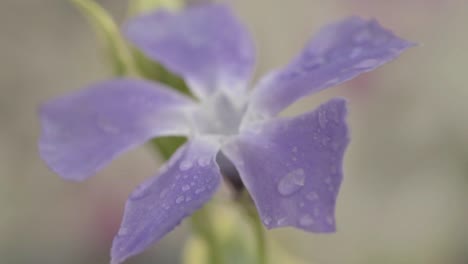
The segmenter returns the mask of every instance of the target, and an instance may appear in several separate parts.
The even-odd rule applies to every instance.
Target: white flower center
[[[192,123],[195,133],[200,134],[205,134],[225,136],[229,136],[238,134],[242,120],[246,111],[247,105],[246,100],[237,96],[229,95],[222,91],[219,91],[208,98],[202,101],[194,111],[190,114]]]

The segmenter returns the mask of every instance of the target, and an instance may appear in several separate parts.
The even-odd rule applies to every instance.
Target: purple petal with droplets
[[[112,160],[115,156],[132,147],[143,143],[152,137],[166,135],[186,135],[188,131],[184,116],[184,108],[193,104],[190,100],[163,86],[145,81],[128,79],[119,79],[98,83],[86,89],[48,102],[40,108],[40,117],[42,128],[42,134],[39,141],[39,150],[41,156],[51,169],[64,178],[77,181],[86,179]]]
[[[223,147],[223,153],[235,164],[246,187],[253,198],[264,224],[268,228],[273,228],[285,226],[292,226],[305,230],[315,232],[333,232],[335,228],[335,222],[334,213],[336,200],[342,178],[342,165],[344,153],[348,143],[348,130],[345,122],[346,106],[344,99],[333,99],[312,112],[293,118],[276,119],[247,128],[240,136]]]
[[[244,90],[252,72],[254,64],[254,48],[250,36],[228,7],[220,4],[208,4],[191,7],[177,13],[163,10],[159,10],[153,13],[135,18],[128,22],[124,28],[125,36],[149,57],[161,63],[170,70],[184,77],[195,94],[202,98],[212,93],[217,89],[227,89],[240,91]]]
[[[208,140],[202,139],[196,139],[189,142],[176,152],[158,175],[147,180],[132,193],[126,204],[123,220],[118,234],[114,239],[112,249],[112,264],[122,263],[126,259],[143,251],[173,229],[186,217],[190,215],[208,201],[216,191],[220,183],[221,175],[215,160],[215,156],[218,151],[218,145]]]
[[[308,44],[300,55],[284,69],[272,72],[260,81],[253,93],[252,111],[258,115],[265,117],[272,117],[294,102],[304,96],[341,83],[353,78],[362,73],[370,71],[385,63],[394,59],[406,49],[414,45],[396,36],[390,31],[382,27],[374,20],[366,20],[356,17],[351,17],[340,22],[326,26]]]

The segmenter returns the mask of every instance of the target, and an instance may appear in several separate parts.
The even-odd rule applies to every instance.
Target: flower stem
[[[267,253],[267,243],[265,234],[263,226],[261,220],[251,199],[247,192],[244,192],[241,198],[243,208],[250,221],[255,236],[257,251],[256,249],[257,257],[257,264],[268,264]]]
[[[255,235],[257,247],[258,264],[267,264],[266,244],[266,240],[265,235],[261,221],[259,217],[257,216],[253,216],[255,217],[251,217],[251,220]]]
[[[191,220],[192,227],[195,232],[205,241],[208,247],[208,254],[209,264],[223,264],[222,250],[213,228],[213,224],[207,207],[200,209],[192,215]]]

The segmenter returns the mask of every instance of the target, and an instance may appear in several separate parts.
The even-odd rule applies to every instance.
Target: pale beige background
[[[468,263],[468,137],[468,86],[467,82],[468,42],[468,2],[426,0],[399,1],[345,0],[231,0],[236,11],[252,31],[259,50],[258,73],[281,65],[298,52],[310,35],[326,23],[354,14],[377,18],[400,35],[421,44],[391,64],[340,87],[303,100],[286,111],[286,115],[300,113],[335,95],[349,97],[351,111],[349,123],[352,131],[352,142],[346,157],[346,175],[338,203],[338,233],[330,236],[308,234],[290,229],[268,232],[272,239],[276,239],[293,253],[320,264],[413,264]],[[74,8],[66,0],[1,0],[0,8],[0,263],[106,263],[111,238],[119,223],[125,198],[137,183],[154,172],[158,165],[149,149],[141,148],[123,156],[91,180],[80,184],[65,182],[47,170],[37,155],[38,122],[35,111],[40,102],[110,76],[100,56],[92,31]],[[176,263],[185,234],[183,229],[178,229],[150,251],[127,263]],[[101,1],[120,21],[124,20],[126,0],[107,0]]]

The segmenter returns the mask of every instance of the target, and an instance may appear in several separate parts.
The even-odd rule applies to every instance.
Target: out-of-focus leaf
[[[119,28],[108,12],[95,2],[92,0],[71,0],[72,3],[80,9],[80,10],[89,21],[93,27],[98,37],[104,45],[104,49],[106,53],[106,57],[109,61],[112,67],[114,74],[118,76],[129,75],[133,73],[133,64],[132,57],[128,48],[120,33]]]
[[[157,9],[158,8],[163,8],[168,9],[175,10],[179,9],[183,7],[185,2],[184,0],[130,0],[129,11],[131,15],[139,14],[145,12]]]
[[[166,160],[168,160],[176,150],[186,142],[186,138],[182,137],[163,137],[161,138],[156,138],[151,140],[151,144],[156,147],[159,151],[162,157]]]
[[[161,65],[156,62],[151,60],[146,57],[138,50],[134,49],[132,53],[134,57],[135,66],[140,76],[144,77],[146,79],[154,80],[167,85],[172,88],[178,91],[187,95],[192,96],[190,91],[183,79],[167,70]]]

